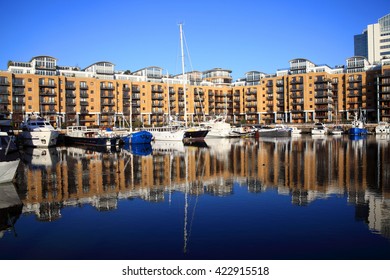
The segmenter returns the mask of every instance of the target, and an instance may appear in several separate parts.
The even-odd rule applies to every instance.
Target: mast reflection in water
[[[363,139],[350,139],[346,136],[316,138],[304,135],[298,138],[274,139],[229,139],[207,140],[206,145],[194,146],[171,142],[156,142],[151,146],[105,151],[92,151],[74,147],[64,147],[24,150],[14,186],[17,196],[2,199],[1,218],[0,259],[390,259],[390,177],[389,138],[367,137]]]

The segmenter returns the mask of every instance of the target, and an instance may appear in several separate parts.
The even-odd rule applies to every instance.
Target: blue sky
[[[68,0],[64,1],[50,0],[2,1],[1,8],[0,25],[2,29],[0,43],[0,70],[6,70],[8,60],[19,61],[29,61],[33,56],[48,55],[58,59],[58,65],[86,67],[98,61],[109,61],[115,64],[115,70],[129,70],[133,71],[149,66],[160,66],[173,75],[181,72],[180,57],[179,23],[183,22],[186,44],[189,52],[186,56],[186,71],[198,70],[203,71],[218,67],[232,70],[233,79],[243,77],[247,71],[256,70],[271,74],[277,70],[289,67],[289,60],[300,57],[308,59],[317,64],[326,64],[332,67],[345,63],[347,58],[353,56],[353,35],[361,33],[368,24],[377,23],[378,19],[390,12],[390,0],[352,1],[343,0],[315,1],[292,0],[270,1],[253,0],[237,1],[215,1],[211,0],[183,1],[131,0],[127,1],[111,0]]]

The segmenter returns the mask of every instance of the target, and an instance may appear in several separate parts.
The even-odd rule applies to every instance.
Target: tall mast
[[[133,131],[132,126],[132,105],[133,107],[132,101],[133,103],[132,96],[132,90],[130,93],[130,100],[129,115],[129,129],[131,133]]]
[[[181,53],[181,57],[182,73],[183,85],[184,103],[184,113],[185,127],[187,127],[187,117],[186,92],[186,78],[185,74],[184,55],[183,38],[183,34],[182,23],[179,24],[180,32],[180,37]]]
[[[171,119],[170,104],[170,98],[169,83],[169,74],[167,69],[167,88],[168,104],[168,124],[170,127],[171,123]]]

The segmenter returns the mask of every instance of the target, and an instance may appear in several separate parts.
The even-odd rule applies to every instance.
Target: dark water
[[[390,162],[389,139],[372,136],[361,139],[351,139],[346,136],[317,138],[303,136],[290,139],[263,139],[259,141],[252,139],[208,140],[204,146],[185,146],[181,144],[165,143],[115,151],[88,151],[78,148],[25,149],[13,188],[21,203],[0,209],[0,259],[247,259],[390,259]]]

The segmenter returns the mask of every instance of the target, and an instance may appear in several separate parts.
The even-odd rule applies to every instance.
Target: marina
[[[2,196],[0,214],[0,260],[37,259],[113,259],[168,259],[373,259],[390,259],[390,245],[388,200],[390,189],[389,135],[365,135],[361,136],[341,135],[323,135],[316,137],[304,132],[298,137],[278,137],[206,139],[203,143],[186,143],[182,141],[157,141],[150,144],[97,148],[81,146],[25,147],[19,151],[21,160],[14,180],[1,190],[10,196]]]

